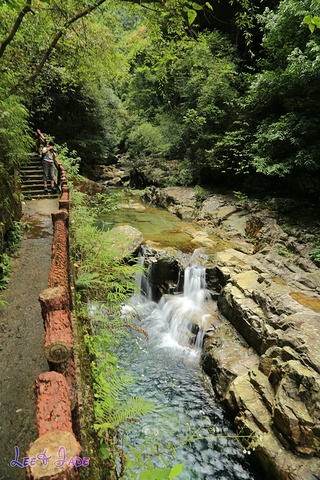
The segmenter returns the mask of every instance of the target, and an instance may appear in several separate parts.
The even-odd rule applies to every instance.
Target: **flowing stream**
[[[124,367],[138,379],[131,394],[135,396],[141,396],[152,401],[160,408],[142,418],[141,423],[134,423],[126,434],[130,445],[144,449],[145,442],[150,439],[154,442],[160,442],[164,447],[171,443],[176,448],[176,457],[169,465],[184,463],[184,468],[178,479],[225,480],[245,480],[262,479],[261,475],[257,476],[248,462],[248,456],[234,438],[235,434],[223,411],[216,402],[210,382],[203,372],[199,363],[202,340],[202,327],[208,314],[204,308],[209,301],[205,283],[205,270],[200,266],[195,264],[185,269],[183,293],[163,296],[158,304],[148,298],[149,290],[145,280],[137,279],[144,292],[132,298],[130,304],[123,309],[127,312],[132,310],[140,315],[141,321],[136,325],[148,331],[149,340],[135,332],[121,343],[118,353]],[[185,441],[188,436],[198,438],[186,445]],[[159,459],[158,466],[164,466]]]

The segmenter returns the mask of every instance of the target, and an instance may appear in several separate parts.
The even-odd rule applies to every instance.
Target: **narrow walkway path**
[[[52,229],[51,212],[58,210],[58,199],[43,199],[39,200],[27,201],[24,206],[24,214],[22,220],[30,227],[26,229],[14,262],[7,290],[2,292],[2,299],[10,303],[5,307],[0,306],[0,480],[21,480],[25,478],[25,469],[17,467],[11,468],[10,463],[15,457],[15,446],[19,446],[20,454],[20,459],[25,455],[30,443],[38,437],[35,422],[35,405],[33,389],[33,382],[40,373],[48,370],[48,365],[43,353],[44,328],[38,298],[41,291],[47,287],[51,261]]]

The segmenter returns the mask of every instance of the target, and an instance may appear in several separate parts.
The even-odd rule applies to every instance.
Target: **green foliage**
[[[286,225],[282,225],[281,227],[284,232],[291,236],[295,235],[294,234],[294,231],[292,227]]]
[[[179,464],[171,468],[162,468],[164,469],[154,468],[144,470],[140,473],[139,480],[150,480],[171,479],[175,478],[181,473],[183,466],[183,464]]]
[[[3,165],[9,172],[12,167],[26,163],[26,153],[29,149],[31,144],[31,139],[27,120],[28,112],[20,99],[12,95],[7,97],[5,88],[0,87],[0,166]]]
[[[320,9],[312,1],[304,2],[298,0],[280,1],[277,11],[266,10],[260,19],[263,30],[263,38],[264,58],[260,61],[264,71],[252,78],[248,100],[248,108],[258,122],[252,144],[252,158],[251,163],[255,170],[266,175],[290,178],[300,190],[317,191],[320,183],[316,180],[320,167],[318,152],[320,147],[319,142],[320,126],[317,120],[317,109],[314,99],[320,94],[319,85],[320,39],[315,36],[311,38],[307,29],[303,28],[302,19],[308,8]]]
[[[77,151],[70,151],[66,144],[61,145],[57,144],[55,146],[57,156],[59,160],[62,164],[66,172],[67,179],[69,183],[79,180],[79,175],[80,159],[77,155]]]
[[[245,206],[247,205],[249,200],[247,195],[244,193],[240,191],[233,191],[233,193],[238,200],[238,201],[241,206]]]
[[[20,222],[13,221],[13,227],[7,232],[6,237],[6,247],[5,251],[0,258],[0,290],[4,290],[7,285],[11,271],[12,263],[12,256],[17,249],[19,245],[20,241],[22,237],[21,230],[21,226]]]
[[[83,17],[79,15],[99,3],[82,0],[63,0],[57,3],[51,0],[32,2],[32,12],[25,13],[18,29],[0,57],[1,69],[1,82],[0,103],[3,97],[9,103],[8,97],[17,99],[17,103],[26,115],[30,116],[35,128],[51,132],[60,143],[67,142],[70,149],[76,149],[84,160],[94,163],[99,160],[102,164],[109,153],[116,154],[119,140],[118,126],[123,114],[123,110],[113,89],[126,70],[123,59],[119,54],[112,31],[111,13],[104,9],[104,19],[98,13]],[[10,39],[8,35],[17,20],[20,9],[28,8],[23,1],[4,3],[0,24],[0,46]],[[5,140],[12,146],[26,147],[26,135],[9,128],[5,133]],[[12,122],[23,127],[20,117],[22,112],[13,111],[12,103],[6,106]],[[13,147],[9,152],[13,159],[17,159],[17,153]],[[69,22],[78,15],[80,19],[69,28]],[[9,97],[13,91],[18,97]],[[2,140],[0,131],[0,154]]]
[[[10,305],[9,304],[7,301],[3,300],[2,295],[0,295],[0,305],[3,307],[8,306],[6,305]]]
[[[21,223],[17,221],[13,221],[13,228],[8,232],[7,237],[7,243],[8,247],[7,248],[7,252],[10,254],[14,253],[17,249],[22,238]]]
[[[122,251],[120,247],[114,244],[114,239],[106,232],[101,232],[95,225],[97,221],[90,208],[90,204],[85,195],[81,195],[79,191],[72,194],[72,203],[74,206],[77,201],[77,207],[73,212],[70,231],[73,237],[72,247],[71,252],[76,262],[81,264],[80,286],[81,284],[81,278],[87,278],[88,293],[90,297],[95,299],[102,298],[107,304],[118,303],[125,300],[130,292],[132,294],[134,270],[130,265],[123,262],[122,257]],[[86,218],[86,222],[83,222],[83,218]]]
[[[151,155],[158,158],[178,159],[182,162],[180,174],[176,181],[181,184],[214,183],[249,174],[285,179],[302,191],[317,191],[320,187],[317,177],[320,168],[318,156],[320,132],[315,99],[319,96],[320,41],[317,32],[320,15],[319,0],[290,0],[255,2],[248,0],[229,0],[234,18],[223,18],[220,26],[211,15],[212,4],[187,0],[168,0],[147,6],[105,1],[99,10],[66,28],[66,21],[93,4],[84,0],[60,1],[47,0],[31,4],[34,14],[28,11],[1,57],[0,119],[0,159],[6,166],[23,161],[22,152],[30,146],[26,121],[29,114],[34,126],[52,133],[60,143],[66,142],[87,163],[107,163],[110,157],[122,150],[129,151],[132,157]],[[236,25],[244,39],[246,53],[251,48],[258,52],[257,24],[262,38],[260,54],[249,66],[244,64],[245,56],[240,57],[231,41],[219,31],[226,23]],[[27,5],[21,0],[1,2],[1,44],[16,21],[18,12]],[[48,48],[58,31],[62,36],[52,50]],[[210,31],[202,31],[205,17]],[[45,67],[38,70],[43,59]]]
[[[196,185],[195,188],[196,198],[197,206],[200,207],[202,203],[211,193],[210,191],[198,185]]]
[[[319,244],[314,247],[314,248],[309,254],[309,255],[311,259],[315,264],[319,266],[320,264],[320,246]]]
[[[187,175],[181,172],[180,182],[184,184],[192,182],[204,175],[206,170],[213,168],[213,148],[224,135],[225,130],[231,125],[237,116],[237,93],[234,85],[237,80],[236,56],[230,42],[218,32],[204,33],[199,34],[196,39],[184,36],[177,42],[167,39],[159,44],[158,39],[153,39],[151,31],[149,36],[148,51],[142,56],[137,46],[139,37],[135,38],[134,56],[131,61],[132,65],[131,81],[125,85],[124,104],[134,115],[127,131],[126,145],[133,156],[154,155],[161,155],[169,158],[184,157]],[[148,32],[144,31],[141,42],[145,45]]]
[[[315,30],[315,28],[316,28],[320,29],[320,17],[315,15],[309,14],[304,17],[303,22],[304,24],[308,25],[309,29],[311,32],[312,34]],[[314,4],[319,3],[319,0],[314,0]]]
[[[128,150],[133,156],[138,157],[142,155],[144,156],[148,155],[152,153],[156,155],[163,152],[163,148],[161,148],[165,140],[158,126],[154,126],[148,122],[144,122],[139,125],[135,125],[135,129],[132,129],[127,138],[126,144]]]
[[[85,338],[90,354],[94,356],[96,362],[92,365],[94,378],[96,429],[106,436],[109,430],[113,430],[122,422],[150,411],[152,405],[140,398],[132,398],[127,396],[127,388],[133,381],[132,377],[118,367],[118,360],[113,353],[113,347],[124,332],[124,324],[130,328],[129,319],[120,318],[118,311],[123,303],[134,289],[134,276],[136,268],[126,264],[119,257],[119,250],[111,240],[95,226],[97,218],[94,210],[90,209],[90,203],[84,194],[74,190],[72,194],[71,229],[72,240],[71,245],[71,254],[77,266],[78,273],[75,285],[80,292],[85,291],[86,295],[96,300],[100,299],[104,302],[95,314],[93,334],[87,334]],[[85,216],[87,222],[82,222]]]
[[[289,257],[291,254],[290,250],[289,252],[285,247],[280,247],[277,251],[278,254],[285,257]]]
[[[11,258],[7,253],[3,253],[1,262],[0,263],[0,290],[4,290],[6,287],[9,280],[9,278],[11,270]]]

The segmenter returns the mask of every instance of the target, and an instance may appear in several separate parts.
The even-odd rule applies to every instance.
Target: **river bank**
[[[312,480],[320,478],[319,439],[320,426],[319,422],[320,368],[318,349],[320,338],[320,272],[310,255],[318,245],[320,224],[317,206],[300,200],[274,197],[250,198],[240,192],[232,193],[212,193],[199,200],[197,189],[178,187],[162,187],[151,186],[144,190],[144,199],[162,207],[190,224],[184,231],[193,236],[194,246],[205,259],[208,285],[218,302],[219,311],[230,324],[222,326],[218,321],[209,328],[204,340],[203,367],[210,377],[215,391],[223,405],[233,416],[235,425],[256,436],[255,455],[268,477],[283,480]],[[147,256],[152,264],[171,265],[171,276],[180,275],[183,270],[176,256],[158,245],[147,241]],[[164,293],[169,284],[172,290],[173,277],[167,282],[164,274],[153,285]],[[173,263],[177,269],[172,275]]]
[[[279,224],[280,213],[248,199],[241,202],[221,194],[207,196],[199,208],[194,190],[179,187],[153,188],[149,190],[149,199],[185,219],[192,220],[203,227],[203,234],[194,236],[206,260],[208,282],[218,299],[219,310],[229,320],[234,332],[226,331],[218,325],[212,325],[209,332],[205,334],[203,364],[205,371],[210,375],[214,389],[227,410],[232,413],[236,426],[256,435],[255,455],[270,478],[297,480],[320,478],[319,441],[319,423],[320,365],[319,358],[320,326],[320,270],[311,260],[309,255],[315,245],[318,218],[305,215],[297,235],[293,236],[294,226],[287,226],[287,232]],[[282,202],[281,216],[296,223],[298,202]],[[225,246],[217,251],[217,236]],[[313,231],[308,232],[308,221]]]

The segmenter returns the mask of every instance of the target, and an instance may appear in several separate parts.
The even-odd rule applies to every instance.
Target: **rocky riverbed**
[[[229,322],[214,321],[204,336],[203,367],[210,377],[216,393],[227,410],[232,413],[235,423],[243,432],[255,434],[254,451],[268,477],[284,480],[314,480],[320,477],[320,270],[308,256],[316,243],[319,222],[316,212],[310,208],[308,212],[298,202],[270,199],[265,203],[226,195],[211,195],[199,205],[194,189],[178,187],[159,188],[153,187],[148,192],[149,200],[164,207],[184,220],[193,221],[197,226],[193,234],[202,256],[206,258],[207,282],[218,301],[219,311]],[[158,257],[171,256],[158,253]],[[301,215],[299,224],[299,207]]]
[[[320,480],[320,268],[310,260],[310,252],[319,245],[320,221],[317,206],[308,204],[300,200],[280,198],[249,199],[245,194],[212,194],[199,199],[199,192],[192,188],[156,186],[162,183],[155,178],[154,186],[146,188],[145,199],[164,208],[189,223],[187,231],[206,266],[207,282],[213,297],[218,300],[219,311],[213,316],[205,334],[202,360],[203,368],[210,377],[214,388],[221,402],[232,415],[235,423],[244,434],[254,434],[254,453],[268,477],[280,480]],[[176,251],[169,249],[164,251],[151,242],[147,242],[147,261],[162,272],[153,288],[157,296],[175,288],[175,280],[183,270],[184,266]],[[146,186],[146,172],[134,169],[131,181],[139,188]]]

